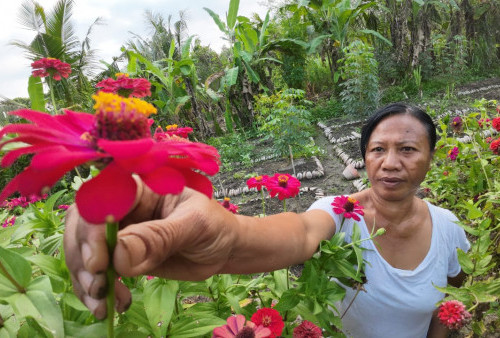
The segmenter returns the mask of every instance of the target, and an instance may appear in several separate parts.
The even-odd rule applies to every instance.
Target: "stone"
[[[360,177],[359,173],[358,172],[355,167],[351,164],[347,165],[342,174],[347,180],[352,180]]]
[[[313,176],[311,172],[309,170],[306,174],[306,176],[308,179],[312,179]]]

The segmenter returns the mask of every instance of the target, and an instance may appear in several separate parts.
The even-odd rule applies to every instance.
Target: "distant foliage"
[[[341,73],[343,81],[340,85],[343,89],[340,95],[344,110],[348,115],[366,115],[377,108],[379,101],[379,90],[378,63],[374,56],[373,48],[359,40],[355,40],[344,49],[345,58],[339,60]]]
[[[256,103],[257,121],[259,125],[259,130],[272,139],[276,152],[282,156],[288,156],[290,144],[295,155],[311,156],[318,151],[317,147],[312,145],[310,138],[314,129],[311,123],[312,116],[307,107],[311,104],[309,101],[305,100],[305,91],[297,89],[289,89],[270,96],[264,95],[257,97]]]

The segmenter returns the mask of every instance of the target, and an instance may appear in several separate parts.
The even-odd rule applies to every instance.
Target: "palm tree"
[[[59,0],[49,13],[34,0],[26,0],[22,3],[19,18],[20,23],[28,29],[37,32],[35,37],[29,44],[19,40],[13,40],[11,44],[24,50],[27,57],[32,60],[48,57],[56,58],[71,65],[72,72],[68,80],[59,81],[54,88],[56,98],[64,102],[66,106],[72,106],[76,102],[89,102],[90,94],[94,91],[87,76],[94,76],[97,63],[95,51],[90,46],[90,36],[94,27],[103,23],[98,17],[90,26],[84,39],[81,42],[75,34],[71,18],[74,4],[74,0]]]

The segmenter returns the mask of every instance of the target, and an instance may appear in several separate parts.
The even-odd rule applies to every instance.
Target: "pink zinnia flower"
[[[71,72],[71,68],[70,64],[66,63],[54,58],[44,58],[36,61],[31,64],[32,70],[33,68],[32,75],[35,77],[44,77],[51,76],[54,80],[59,81],[62,79],[60,77],[67,78]]]
[[[448,151],[448,153],[447,157],[451,159],[449,160],[455,161],[457,159],[459,152],[459,151],[458,147],[454,147]]]
[[[293,338],[321,338],[323,337],[321,329],[311,322],[304,320],[298,327],[294,328],[293,333]]]
[[[66,211],[70,206],[70,205],[61,204],[60,206],[59,204],[57,208],[60,210]]]
[[[16,216],[11,216],[13,217],[8,218],[3,222],[2,227],[5,228],[11,226],[13,226],[14,225],[16,220]]]
[[[104,168],[99,175],[83,184],[76,194],[76,203],[81,216],[90,223],[97,224],[105,222],[117,221],[127,214],[134,202],[137,188],[132,174],[137,174],[145,184],[158,194],[178,194],[187,186],[197,190],[211,197],[212,193],[212,184],[200,171],[213,176],[219,169],[218,154],[216,148],[184,139],[168,139],[158,142],[151,137],[149,115],[157,110],[152,105],[135,98],[123,98],[113,94],[100,92],[94,96],[96,114],[74,112],[67,109],[63,115],[52,115],[25,109],[9,113],[33,122],[29,124],[10,124],[1,129],[0,138],[9,133],[18,133],[17,137],[0,144],[0,148],[10,142],[25,142],[26,146],[8,152],[2,159],[2,166],[9,166],[21,155],[33,153],[34,155],[29,166],[6,185],[0,195],[0,201],[18,190],[22,195],[39,194],[52,186],[66,172],[77,166],[90,162]]]
[[[488,118],[482,118],[478,120],[479,127],[482,128],[488,126],[491,120]]]
[[[500,131],[500,117],[498,117],[492,120],[492,127],[498,131]]]
[[[300,181],[294,177],[288,174],[284,174],[276,173],[274,176],[270,177],[266,180],[265,185],[271,196],[272,197],[278,196],[279,200],[295,197],[300,191]]]
[[[277,337],[281,336],[281,334],[285,325],[281,316],[277,310],[270,308],[261,308],[251,316],[251,321],[257,325],[261,325],[271,330],[271,335],[268,337]]]
[[[271,333],[271,330],[260,325],[258,326],[250,321],[246,321],[246,318],[242,315],[230,316],[227,320],[227,324],[220,327],[214,328],[212,338],[234,338],[232,337],[241,338],[260,338],[269,337]]]
[[[489,147],[492,152],[497,155],[499,155],[500,153],[500,138],[497,139],[491,142],[490,147]]]
[[[454,300],[444,302],[440,305],[438,313],[438,317],[441,323],[450,329],[458,329],[462,327],[467,321],[471,316],[471,315],[465,308],[464,304],[459,301]]]
[[[261,191],[262,187],[266,185],[266,183],[269,178],[267,175],[261,175],[259,176],[253,177],[247,180],[247,184],[248,188],[257,188],[258,191]]]
[[[357,221],[361,221],[359,215],[362,216],[364,215],[363,207],[359,204],[360,202],[353,198],[349,196],[339,196],[334,198],[334,200],[331,204],[333,207],[333,211],[337,214],[343,214],[343,218],[352,218]]]
[[[460,116],[456,116],[455,119],[454,117],[451,123],[451,126],[454,132],[457,133],[461,132],[463,124],[462,118]]]
[[[123,97],[135,97],[139,98],[151,95],[151,83],[147,79],[141,78],[129,78],[129,75],[124,73],[119,73],[115,75],[117,76],[116,80],[112,78],[108,78],[101,81],[96,85],[97,88],[101,88],[100,91],[117,94]]]
[[[221,205],[229,211],[235,214],[237,213],[239,208],[237,205],[230,203],[230,198],[228,197],[224,197],[224,200],[221,202],[218,203]]]
[[[168,125],[166,130],[165,132],[160,126],[156,128],[155,132],[153,137],[157,140],[162,140],[162,139],[170,137],[175,136],[183,138],[188,138],[188,134],[192,132],[193,130],[192,128],[188,127],[179,127],[176,125]]]

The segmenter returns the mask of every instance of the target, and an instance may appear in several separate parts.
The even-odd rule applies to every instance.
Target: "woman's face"
[[[384,119],[375,127],[367,143],[365,158],[366,170],[374,192],[383,199],[393,201],[402,200],[414,195],[430,167],[432,155],[426,130],[422,123],[413,116],[405,114],[398,114]]]

